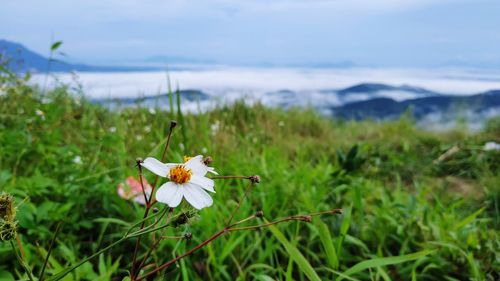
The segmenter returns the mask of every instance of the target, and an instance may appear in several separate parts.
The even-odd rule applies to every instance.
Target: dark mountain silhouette
[[[170,103],[169,94],[161,94],[155,96],[137,97],[125,98],[97,99],[93,99],[92,102],[110,106],[131,106],[139,104],[150,107],[158,106],[162,108],[168,108]],[[210,99],[209,95],[203,92],[198,90],[187,89],[185,90],[180,90],[179,93],[182,102],[191,102],[204,101]],[[176,105],[177,97],[176,93],[174,93],[174,102]]]
[[[427,115],[435,113],[444,113],[452,111],[461,111],[459,110],[471,111],[475,114],[481,114],[489,110],[498,110],[500,114],[500,90],[494,90],[483,93],[469,96],[456,96],[446,95],[425,97],[407,100],[399,102],[389,98],[376,98],[364,101],[350,103],[337,107],[330,108],[334,116],[349,119],[356,119],[356,120],[369,118],[378,119],[390,119],[397,118],[404,113],[409,111],[416,119],[420,119]]]
[[[0,64],[4,64],[8,69],[14,72],[24,72],[28,71],[33,72],[45,72],[49,71],[54,72],[60,72],[79,71],[83,72],[88,71],[99,71],[103,72],[118,71],[146,71],[159,70],[159,68],[151,67],[138,67],[116,66],[96,66],[81,64],[73,64],[64,62],[59,59],[55,60],[51,60],[37,53],[30,50],[21,44],[0,39]]]
[[[384,84],[376,83],[362,83],[337,91],[338,95],[346,95],[358,93],[371,93],[383,91],[402,91],[425,95],[440,95],[440,93],[434,92],[423,88],[406,85],[398,86],[392,86]]]

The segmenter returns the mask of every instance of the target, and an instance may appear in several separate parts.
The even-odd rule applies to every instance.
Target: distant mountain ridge
[[[378,98],[357,102],[349,103],[344,105],[331,108],[332,115],[336,117],[359,120],[368,118],[380,120],[393,119],[397,118],[406,112],[410,112],[416,119],[421,119],[432,114],[440,114],[452,112],[458,113],[465,111],[471,112],[477,115],[485,114],[491,111],[499,111],[493,114],[500,114],[500,90],[492,90],[482,93],[469,96],[455,96],[449,95],[431,96],[401,101],[399,102],[389,98]]]
[[[439,93],[428,90],[423,88],[406,85],[396,86],[391,86],[386,84],[376,83],[362,83],[338,91],[337,93],[341,95],[346,95],[354,93],[370,93],[384,91],[404,91],[428,95],[438,95]]]
[[[123,71],[123,72],[132,71],[149,71],[158,70],[161,68],[153,67],[113,66],[97,66],[82,64],[75,64],[67,63],[58,59],[49,61],[49,59],[37,53],[30,50],[21,44],[1,39],[0,40],[0,64],[4,64],[10,70],[14,72],[45,72],[49,71],[54,72],[68,72],[72,71],[91,72],[91,71],[100,72]]]

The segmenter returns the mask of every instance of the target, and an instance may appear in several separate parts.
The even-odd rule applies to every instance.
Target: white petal
[[[142,167],[144,167],[159,176],[163,177],[167,177],[168,174],[170,169],[168,165],[163,163],[156,159],[151,157],[147,157],[141,164]]]
[[[195,208],[200,210],[200,209],[211,206],[213,202],[212,198],[202,189],[199,187],[193,184],[189,183],[182,185],[184,196],[189,203]]]
[[[208,172],[215,174],[215,175],[219,175],[215,170],[213,167],[207,167]]]
[[[203,163],[203,156],[201,155],[197,155],[199,156],[196,156],[187,161],[184,165],[186,168],[191,170],[193,174],[204,176],[207,172],[208,171],[208,167]]]
[[[206,177],[194,174],[191,177],[189,182],[197,185],[211,192],[214,192],[215,194],[214,186],[214,182],[213,180]]]
[[[183,194],[182,186],[179,185],[172,182],[167,182],[160,187],[156,193],[156,200],[159,202],[167,204],[168,206],[173,208],[178,206],[182,200]]]

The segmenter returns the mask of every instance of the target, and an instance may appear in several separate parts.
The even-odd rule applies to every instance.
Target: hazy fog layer
[[[252,96],[256,98],[264,97],[267,92],[285,90],[312,92],[322,90],[332,90],[345,88],[360,83],[383,83],[396,86],[405,84],[424,88],[448,94],[464,95],[477,93],[493,89],[500,89],[500,71],[496,71],[457,69],[441,69],[437,70],[417,69],[298,69],[283,68],[279,69],[217,67],[209,69],[169,72],[173,89],[178,85],[182,89],[194,89],[201,90],[219,99],[227,99],[232,100],[241,96]],[[94,73],[79,73],[75,75],[62,73],[51,74],[48,80],[47,85],[55,85],[56,81],[74,84],[80,83],[86,95],[92,98],[125,97],[148,96],[166,92],[167,86],[167,72]],[[46,74],[39,74],[34,76],[35,83],[43,84]],[[412,96],[394,96],[395,99],[406,99]]]

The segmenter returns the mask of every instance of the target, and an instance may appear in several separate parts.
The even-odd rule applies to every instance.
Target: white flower
[[[210,127],[211,131],[211,133],[214,137],[215,136],[217,132],[218,132],[220,128],[220,124],[219,120],[216,120],[213,124],[212,123]]]
[[[77,156],[74,157],[73,162],[76,164],[81,164],[82,162],[81,157],[77,155]]]
[[[35,114],[39,116],[42,120],[45,120],[45,113],[41,110],[40,109],[36,109],[35,112]]]
[[[160,186],[156,193],[156,201],[164,203],[173,208],[179,205],[183,197],[196,209],[201,209],[213,205],[213,200],[206,191],[215,193],[213,180],[205,177],[207,172],[215,173],[214,169],[204,164],[202,154],[189,159],[184,163],[175,164],[173,163],[163,163],[154,158],[150,157],[146,158],[141,165],[142,166],[159,176],[168,178],[170,181]]]
[[[484,146],[484,148],[483,148],[485,151],[500,150],[500,144],[495,142],[487,142]]]
[[[110,127],[109,130],[110,133],[115,133],[116,131],[116,127]]]
[[[150,114],[155,115],[156,114],[156,110],[153,108],[151,107],[148,109]]]

